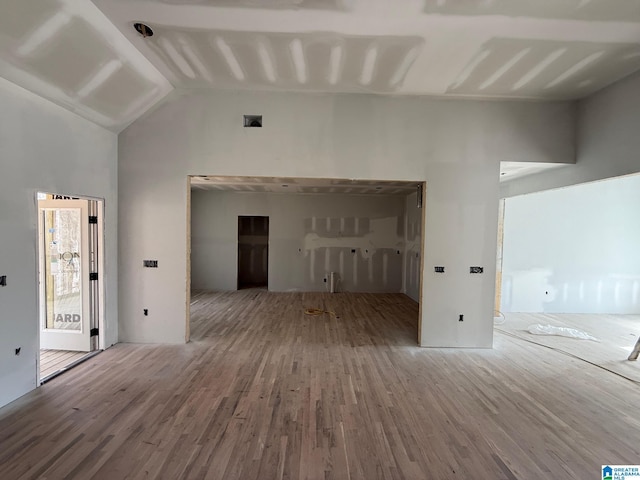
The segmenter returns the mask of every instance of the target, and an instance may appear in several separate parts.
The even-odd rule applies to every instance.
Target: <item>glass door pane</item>
[[[90,270],[90,252],[88,240],[88,200],[40,200],[38,203],[40,215],[39,229],[40,243],[40,318],[41,322],[40,345],[42,349],[79,351],[90,352],[90,339],[91,327],[89,274]]]
[[[83,304],[82,279],[84,274],[81,259],[83,255],[81,238],[82,230],[82,212],[80,208],[58,208],[56,209],[43,209],[45,238],[44,242],[45,262],[46,323],[44,327],[49,329],[82,332],[82,308]]]

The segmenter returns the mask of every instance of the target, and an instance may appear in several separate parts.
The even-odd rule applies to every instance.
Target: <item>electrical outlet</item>
[[[156,260],[143,260],[143,267],[152,268],[158,268],[158,261]]]
[[[434,267],[435,273],[445,273],[445,267],[443,266],[436,266]]]
[[[457,321],[462,322],[464,321],[464,317],[463,314],[460,314],[459,316],[459,320]]]
[[[483,272],[483,267],[477,266],[471,266],[470,269],[470,273],[473,274],[482,274]]]
[[[143,309],[143,312],[144,316],[148,316],[148,309]]]
[[[4,287],[7,286],[7,279],[6,275],[2,275],[1,277],[0,275],[0,286]]]

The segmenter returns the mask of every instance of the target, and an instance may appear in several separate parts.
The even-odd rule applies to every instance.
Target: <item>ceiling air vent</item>
[[[261,128],[262,126],[262,115],[244,115],[244,127],[254,127]]]

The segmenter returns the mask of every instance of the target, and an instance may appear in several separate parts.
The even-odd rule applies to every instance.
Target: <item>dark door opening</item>
[[[249,288],[268,288],[268,260],[269,238],[269,217],[263,216],[238,216],[238,289]]]

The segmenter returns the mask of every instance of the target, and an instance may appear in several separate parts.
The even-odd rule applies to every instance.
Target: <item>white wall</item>
[[[7,275],[8,286],[0,289],[0,407],[36,387],[36,357],[38,353],[38,327],[36,251],[37,222],[36,191],[64,194],[105,198],[106,272],[106,322],[105,341],[108,346],[117,341],[117,202],[116,198],[117,182],[117,139],[116,135],[81,118],[0,78],[0,230],[2,237],[0,252],[0,275]],[[19,346],[21,350],[19,357],[14,353]]]
[[[506,312],[593,313],[640,314],[640,174],[506,199],[505,209],[502,298],[501,311]]]
[[[549,171],[505,182],[501,185],[501,197],[508,197],[608,178],[640,172],[640,136],[637,131],[640,120],[640,72],[620,81],[577,104],[576,164],[555,168]]]
[[[489,102],[351,95],[316,95],[245,92],[193,92],[173,99],[127,128],[119,137],[120,246],[120,338],[125,341],[148,342],[184,342],[186,325],[187,217],[187,175],[238,175],[427,181],[426,200],[425,269],[421,344],[426,346],[487,347],[492,346],[499,161],[516,160],[538,162],[571,162],[573,158],[573,109],[569,103]],[[264,114],[264,129],[242,129],[242,114]],[[159,269],[142,269],[142,259],[159,259]],[[485,275],[469,275],[469,265],[484,265]],[[447,274],[433,274],[433,265],[446,265]],[[142,316],[142,308],[149,308],[150,316]],[[465,313],[465,322],[458,322],[458,314]]]
[[[354,292],[400,292],[402,288],[402,263],[404,252],[404,196],[394,196],[321,194],[237,193],[194,190],[192,194],[192,289],[235,290],[237,285],[238,215],[269,216],[269,291],[326,291],[327,285],[324,280],[329,272],[339,272],[341,280],[340,290]]]
[[[420,300],[420,279],[422,259],[421,260],[422,216],[423,210],[417,207],[417,192],[406,197],[405,204],[405,256],[403,280],[403,292],[418,303]]]

